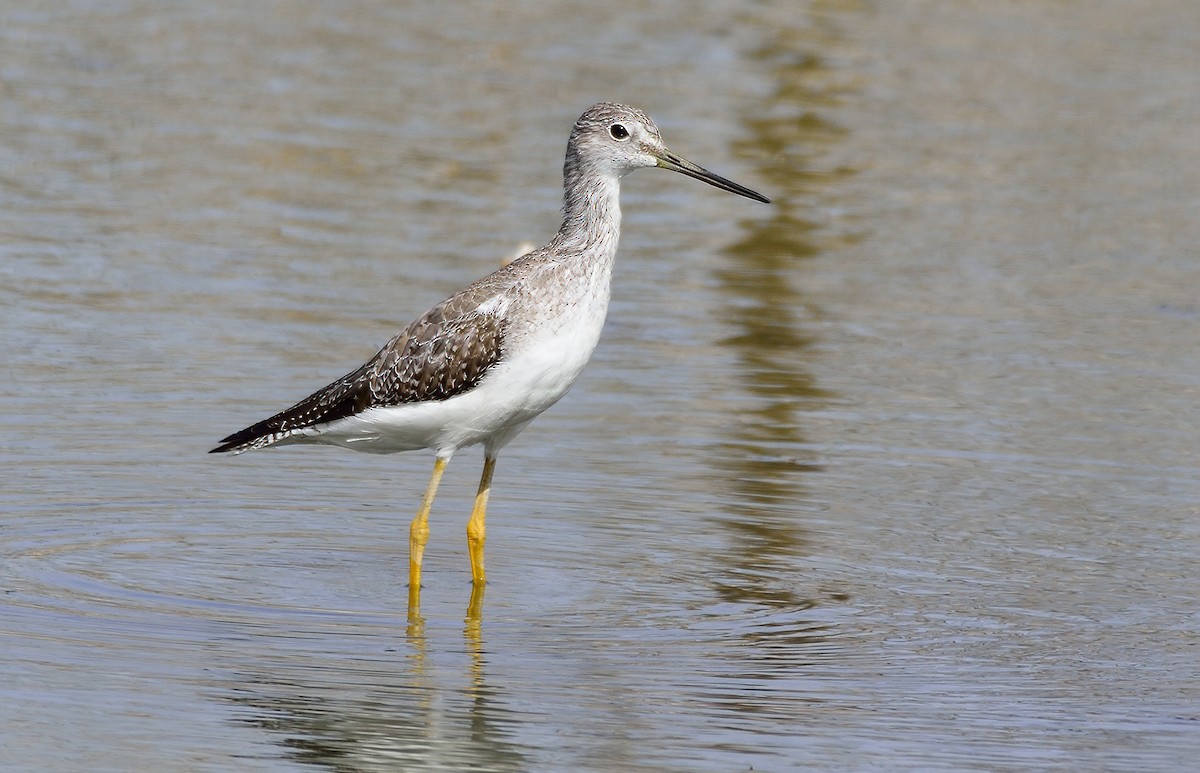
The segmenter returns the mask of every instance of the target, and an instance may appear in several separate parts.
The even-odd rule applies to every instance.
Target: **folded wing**
[[[505,326],[501,315],[463,293],[434,308],[394,338],[367,363],[282,412],[226,437],[212,453],[243,451],[270,446],[296,434],[309,434],[306,430],[360,413],[369,408],[448,399],[473,389],[502,356]]]

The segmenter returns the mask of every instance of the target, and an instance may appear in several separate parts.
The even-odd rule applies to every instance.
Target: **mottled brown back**
[[[500,358],[503,351],[505,327],[503,320],[493,313],[479,311],[479,305],[496,289],[481,281],[432,309],[394,338],[367,363],[282,412],[227,437],[212,452],[242,451],[271,445],[304,428],[327,423],[359,413],[368,408],[447,399],[470,390]]]

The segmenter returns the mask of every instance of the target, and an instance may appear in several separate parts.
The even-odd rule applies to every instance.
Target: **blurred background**
[[[452,771],[1181,770],[1200,752],[1196,554],[1200,553],[1200,217],[1200,5],[1187,0],[634,3],[113,2],[14,0],[0,12],[0,766],[9,771],[440,770]],[[657,170],[625,178],[623,235],[606,334],[581,382],[501,455],[489,516],[488,585],[481,620],[465,620],[470,584],[463,531],[481,460],[473,449],[455,457],[433,513],[421,619],[406,620],[406,531],[432,464],[428,453],[378,457],[313,447],[209,457],[214,442],[354,369],[418,313],[557,229],[563,149],[574,118],[599,100],[633,103],[655,118],[673,151],[773,198],[763,206]]]

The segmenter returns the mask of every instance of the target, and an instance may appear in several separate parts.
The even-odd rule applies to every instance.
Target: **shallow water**
[[[0,485],[0,765],[6,770],[964,770],[1181,770],[1200,750],[1196,554],[1200,552],[1198,219],[1200,12],[1192,3],[863,4],[855,2],[554,7],[535,3],[412,10],[372,4],[131,3],[23,3],[0,10],[0,306],[4,485]],[[415,314],[555,228],[562,149],[573,118],[598,99],[630,101],[655,116],[673,150],[776,199],[768,208],[675,176],[643,171],[625,181],[623,241],[606,335],[581,383],[502,454],[489,515],[488,590],[473,618],[463,529],[480,464],[477,450],[455,458],[434,511],[420,616],[407,617],[406,532],[432,462],[423,454],[377,457],[304,447],[222,458],[204,453],[219,439],[355,367]]]

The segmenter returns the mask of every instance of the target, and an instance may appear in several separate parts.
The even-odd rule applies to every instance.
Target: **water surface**
[[[1191,3],[872,4],[852,2],[458,6],[425,11],[370,3],[27,3],[0,10],[0,312],[1,487],[0,762],[6,770],[492,770],[496,771],[1181,770],[1200,750],[1195,557],[1200,550],[1198,220],[1200,13]],[[407,617],[406,530],[432,462],[422,453],[380,458],[311,447],[211,458],[213,442],[354,368],[414,315],[556,227],[562,151],[573,118],[601,98],[631,102],[652,113],[675,151],[773,197],[769,208],[652,170],[626,179],[624,235],[606,335],[582,381],[501,455],[490,512],[487,593],[472,620],[464,528],[480,464],[477,450],[454,459],[433,515],[420,617]]]

